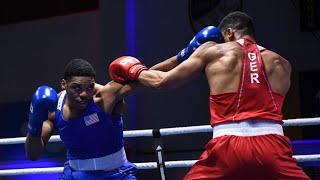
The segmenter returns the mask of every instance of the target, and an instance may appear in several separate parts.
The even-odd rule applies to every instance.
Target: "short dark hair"
[[[82,59],[72,59],[66,66],[64,72],[64,77],[62,77],[66,80],[74,76],[82,76],[91,77],[95,78],[96,73],[94,69],[90,63],[86,60]]]
[[[243,12],[237,11],[233,12],[232,12],[225,16],[221,21],[218,27],[222,33],[226,28],[232,28],[238,31],[243,35],[249,35],[254,37],[255,36],[255,32],[252,18],[250,16]]]

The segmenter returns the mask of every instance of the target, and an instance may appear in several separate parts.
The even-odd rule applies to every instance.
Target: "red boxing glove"
[[[139,75],[142,71],[147,69],[148,68],[144,65],[137,59],[133,57],[129,56],[122,56],[113,61],[109,66],[109,74],[112,80],[113,80],[116,82],[123,84],[128,82],[131,81],[137,80]]]

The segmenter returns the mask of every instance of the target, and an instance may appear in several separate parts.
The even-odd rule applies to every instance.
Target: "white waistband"
[[[213,128],[213,138],[214,138],[226,135],[245,136],[254,136],[270,134],[275,134],[284,135],[282,125],[272,121],[256,120],[247,120],[245,121],[228,123],[215,125]]]
[[[96,170],[106,170],[106,171],[115,169],[121,167],[127,160],[124,148],[121,148],[120,150],[114,153],[103,157],[88,159],[69,160],[69,164],[72,169],[77,170],[85,171]]]

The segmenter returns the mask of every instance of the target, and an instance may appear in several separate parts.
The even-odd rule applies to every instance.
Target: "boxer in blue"
[[[30,107],[30,111],[28,125],[28,132],[25,145],[26,153],[27,157],[32,160],[38,159],[45,146],[53,132],[55,128],[67,150],[67,159],[61,179],[90,179],[129,180],[136,179],[136,166],[127,160],[124,148],[121,113],[123,108],[123,100],[116,97],[117,91],[123,86],[112,81],[103,86],[95,83],[95,72],[90,63],[85,60],[79,59],[74,59],[67,64],[61,84],[62,90],[58,95],[55,90],[47,86],[40,86],[33,95]]]

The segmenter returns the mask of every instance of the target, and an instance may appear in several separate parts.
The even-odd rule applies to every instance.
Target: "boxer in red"
[[[254,28],[252,20],[247,14],[240,12],[234,12],[227,15],[220,23],[219,28],[223,36],[225,43],[218,44],[212,41],[204,43],[193,52],[189,58],[167,72],[148,70],[136,59],[132,57],[123,57],[114,61],[109,67],[111,77],[118,82],[124,82],[123,80],[137,81],[145,86],[157,89],[167,89],[177,87],[205,71],[210,90],[210,105],[211,119],[210,123],[213,128],[213,138],[206,146],[198,161],[185,176],[184,180],[205,179],[267,179],[310,179],[297,164],[297,162],[292,156],[290,140],[283,135],[281,110],[285,96],[290,86],[291,64],[278,54],[257,44],[254,37]]]

